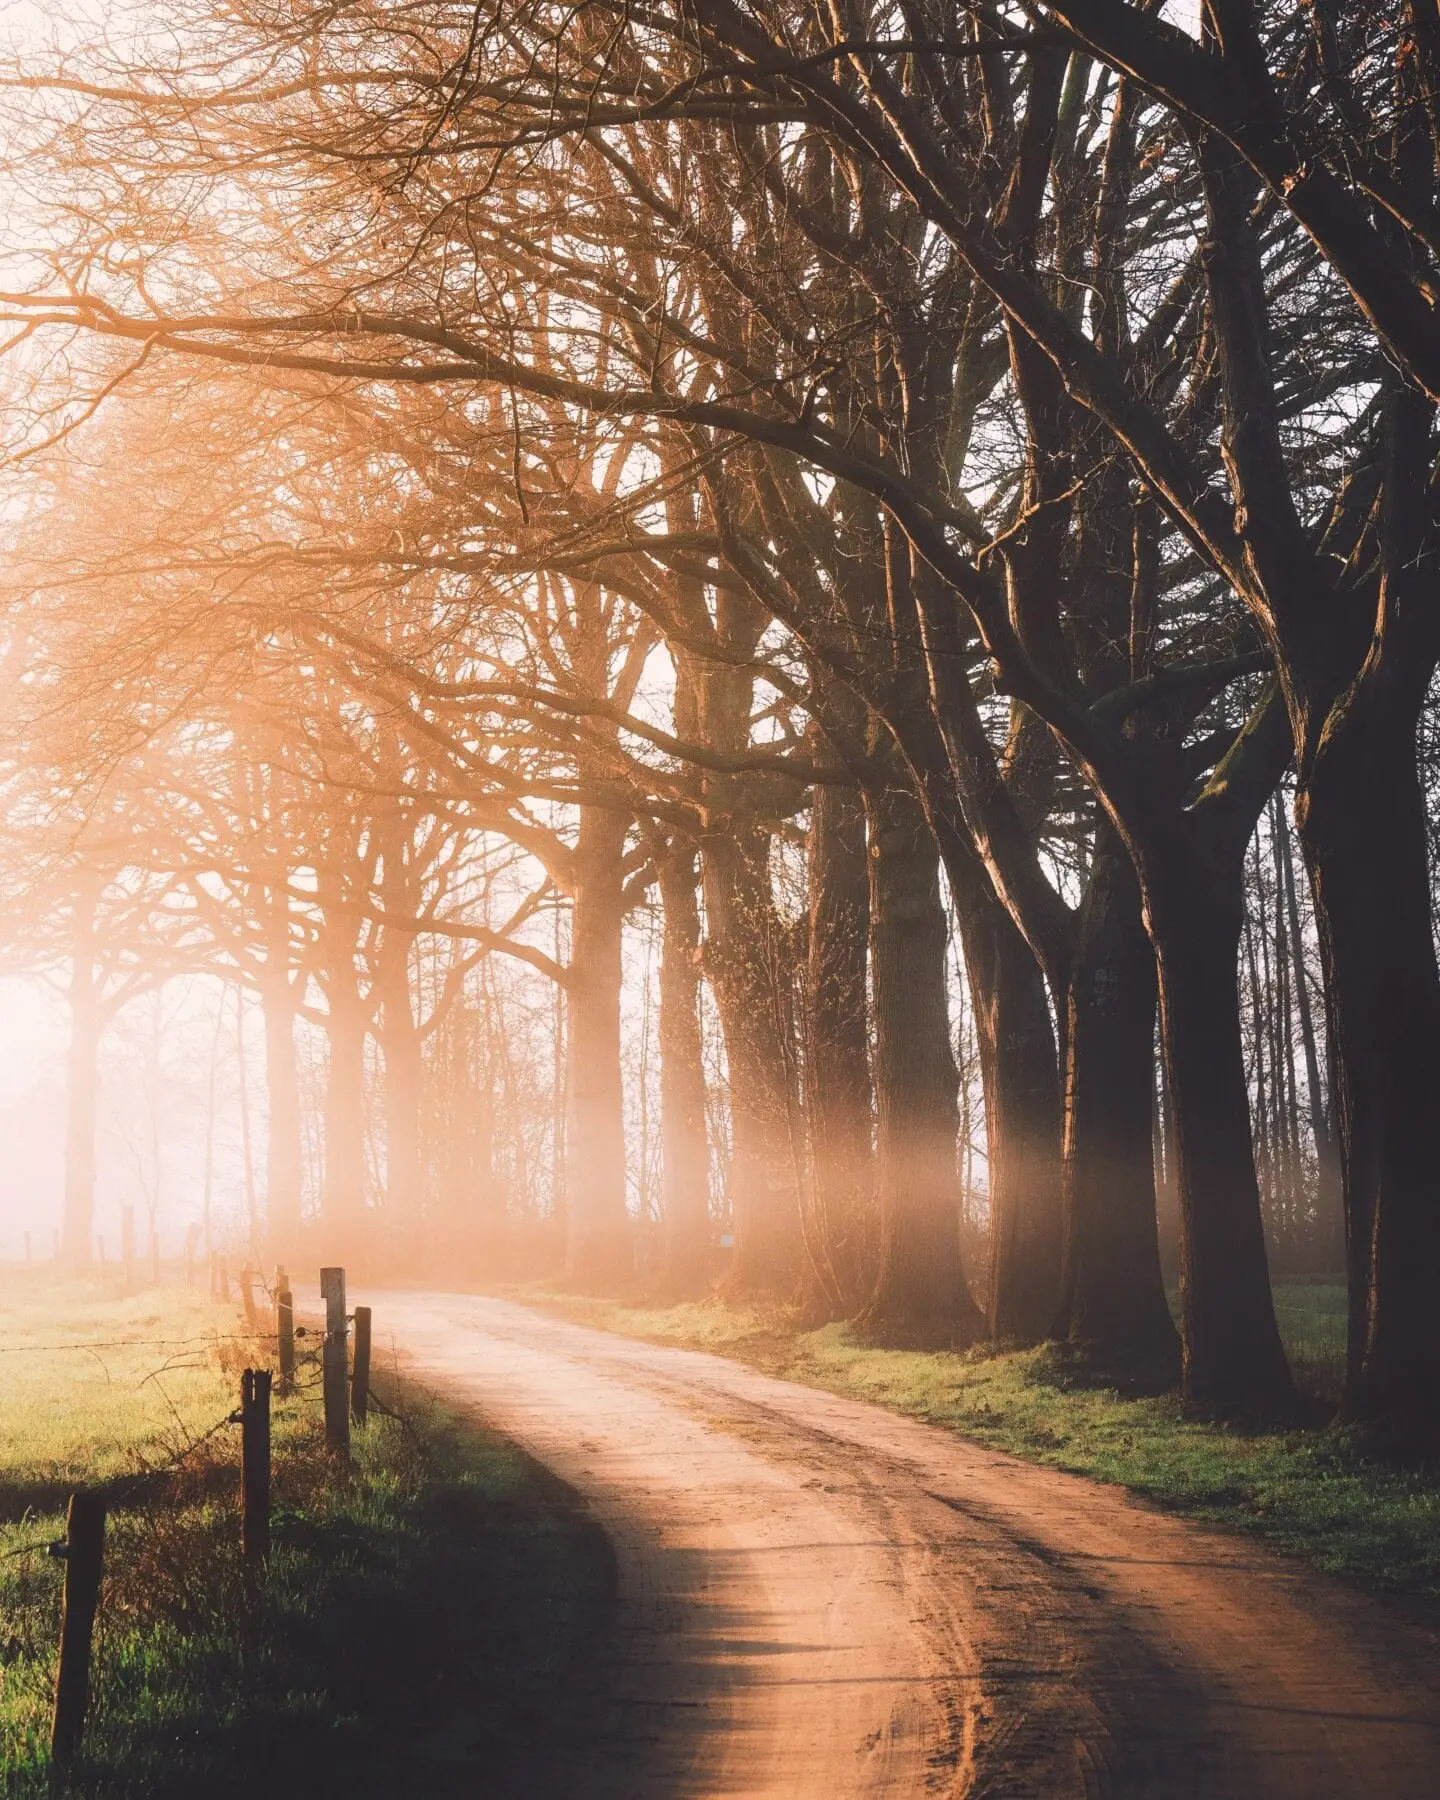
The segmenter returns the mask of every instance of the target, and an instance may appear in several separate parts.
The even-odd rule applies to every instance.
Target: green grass
[[[1314,1279],[1276,1282],[1274,1294],[1277,1317],[1297,1383],[1329,1400],[1338,1400],[1344,1376],[1347,1320],[1347,1294],[1344,1284],[1335,1280]]]
[[[783,1314],[698,1303],[662,1309],[552,1295],[531,1289],[523,1297],[599,1327],[733,1357],[775,1375],[890,1408],[1031,1461],[1122,1486],[1161,1506],[1255,1534],[1319,1567],[1380,1587],[1440,1602],[1440,1468],[1403,1467],[1370,1458],[1341,1430],[1250,1431],[1184,1416],[1175,1397],[1136,1399],[1084,1381],[1053,1346],[1012,1353],[921,1353],[875,1349],[858,1342],[842,1324],[803,1331]],[[1300,1364],[1331,1371],[1343,1345],[1344,1315],[1332,1286],[1299,1283],[1280,1292],[1281,1322]]]
[[[339,1473],[324,1451],[313,1392],[276,1409],[273,1555],[258,1580],[248,1578],[239,1554],[237,1431],[222,1431],[165,1479],[142,1484],[111,1512],[92,1705],[83,1757],[66,1790],[89,1800],[252,1795],[259,1786],[330,1796],[503,1796],[554,1789],[548,1774],[587,1729],[586,1700],[614,1585],[607,1546],[567,1490],[503,1439],[412,1399],[405,1423],[380,1418],[356,1436],[353,1471]],[[132,1297],[30,1287],[0,1294],[0,1795],[18,1800],[53,1792],[46,1758],[61,1580],[60,1564],[26,1549],[61,1534],[63,1498],[78,1480],[120,1476],[167,1460],[236,1405],[238,1367],[262,1358],[230,1312],[174,1290]],[[38,1345],[129,1339],[184,1341],[41,1353]]]

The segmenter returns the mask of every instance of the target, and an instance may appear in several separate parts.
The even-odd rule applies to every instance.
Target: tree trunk
[[[265,1036],[267,1113],[266,1176],[266,1211],[268,1239],[278,1261],[292,1259],[298,1247],[302,1210],[302,1162],[301,1107],[294,1033],[295,1011],[289,968],[288,921],[283,894],[269,896],[266,921],[266,960],[258,976]]]
[[[799,1197],[801,1131],[795,1090],[792,952],[774,905],[769,872],[769,834],[762,828],[733,826],[711,834],[704,848],[704,889],[709,930],[704,962],[715,996],[726,1047],[732,1138],[730,1193],[735,1248],[726,1290],[737,1296],[796,1298],[804,1264]]]
[[[567,1098],[566,1279],[573,1287],[610,1292],[629,1283],[635,1271],[627,1202],[620,1010],[622,977],[623,857],[628,821],[608,809],[582,805],[576,846],[570,960],[567,974],[566,1091]]]
[[[804,1090],[809,1146],[809,1192],[804,1224],[809,1261],[821,1295],[835,1318],[852,1313],[868,1296],[876,1280],[874,1194],[873,1105],[868,1037],[867,954],[870,896],[864,805],[858,794],[823,785],[816,788],[811,802],[808,941],[804,1014]]]
[[[972,1009],[984,1104],[990,1238],[987,1318],[991,1334],[1007,1344],[1034,1344],[1053,1334],[1060,1322],[1062,1238],[1062,1097],[1056,1043],[1044,978],[1033,952],[997,895],[964,820],[941,736],[930,713],[895,706],[885,717],[906,759],[937,840],[957,918]]]
[[[352,969],[331,970],[327,986],[328,1014],[326,1024],[329,1051],[324,1112],[324,1182],[322,1210],[327,1254],[352,1255],[364,1252],[367,1222],[365,1145],[366,1117],[365,1053],[367,1038],[366,1010]]]
[[[421,1036],[415,1020],[412,990],[412,961],[416,934],[402,923],[420,912],[420,885],[415,866],[416,818],[403,802],[393,798],[381,803],[373,828],[380,854],[379,895],[386,922],[382,925],[375,963],[375,995],[379,1016],[378,1040],[384,1067],[385,1154],[385,1198],[392,1227],[418,1232],[426,1201],[426,1171],[420,1122],[425,1079]],[[379,763],[383,778],[397,789],[403,788],[405,752],[392,726],[386,721],[380,731]]]
[[[1202,870],[1194,857],[1168,870],[1164,884],[1147,883],[1146,913],[1159,971],[1162,1029],[1176,1148],[1181,1230],[1183,1389],[1187,1402],[1224,1411],[1266,1413],[1293,1407],[1294,1393],[1275,1317],[1267,1262],[1241,1038],[1238,960],[1243,918],[1242,863],[1227,871]]]
[[[1440,1283],[1440,999],[1429,882],[1425,801],[1416,763],[1416,708],[1372,693],[1333,713],[1296,808],[1311,874],[1326,975],[1333,1098],[1344,1185],[1350,1330],[1344,1415],[1407,1442],[1433,1443],[1440,1438],[1440,1337],[1435,1328],[1435,1295]]]
[[[963,1268],[957,1150],[957,1075],[951,1046],[946,987],[947,923],[939,891],[936,844],[917,797],[896,786],[870,798],[870,934],[874,1022],[874,1062],[878,1133],[879,1269],[873,1294],[857,1324],[879,1343],[929,1348],[973,1345],[985,1335],[986,1320],[970,1294]]]
[[[1062,1224],[1061,1096],[1055,1040],[1043,979],[1029,949],[996,901],[994,914],[974,921],[962,935],[968,967],[975,970],[972,987],[982,1067],[992,1215],[990,1322],[993,1335],[1002,1342],[1021,1344],[1040,1342],[1058,1329],[1061,1294]]]
[[[956,909],[971,998],[984,1097],[991,1237],[988,1312],[990,1334],[1006,1344],[1034,1344],[1053,1334],[1059,1321],[1061,1294],[1062,1212],[1062,1106],[1056,1044],[1043,978],[1033,954],[993,890],[969,839],[956,830],[942,829],[940,845]]]
[[[1096,1363],[1157,1388],[1171,1385],[1180,1374],[1180,1341],[1166,1302],[1159,1255],[1153,1140],[1154,1044],[1157,990],[1155,956],[1143,925],[1139,888],[1126,852],[1112,829],[1102,819],[1080,922],[1079,941],[1068,999],[1064,1198],[1065,1235],[1064,1284],[1069,1339],[1084,1346]]]
[[[96,1123],[99,1089],[98,1055],[102,1020],[94,946],[94,903],[90,895],[77,895],[74,903],[72,969],[69,992],[70,1032],[66,1069],[66,1138],[62,1260],[74,1272],[88,1268],[91,1262],[96,1168]]]
[[[380,1008],[380,1045],[384,1063],[386,1140],[386,1199],[393,1225],[418,1226],[425,1202],[424,1161],[421,1140],[421,1105],[424,1074],[420,1033],[414,1020],[409,966],[414,934],[388,924],[383,927],[376,978]],[[414,909],[415,897],[386,878],[383,889],[386,912]]]
[[[700,952],[697,855],[693,842],[682,838],[669,845],[657,858],[663,910],[663,937],[660,976],[660,1078],[663,1252],[661,1283],[665,1296],[678,1299],[701,1295],[708,1289],[710,1268],[709,1167],[705,1109],[706,1089],[699,1010]]]

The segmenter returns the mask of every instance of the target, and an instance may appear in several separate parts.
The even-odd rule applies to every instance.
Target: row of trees
[[[360,1106],[367,1032],[382,1034],[390,1168],[413,1158],[406,1059],[472,956],[514,953],[565,991],[568,1265],[577,1282],[623,1280],[631,1267],[619,1043],[625,917],[660,896],[659,1083],[668,1282],[700,1282],[709,1230],[702,980],[723,1038],[735,1286],[770,1288],[903,1341],[1065,1338],[1213,1406],[1287,1410],[1294,1396],[1272,1304],[1261,1187],[1293,1233],[1339,1190],[1351,1302],[1347,1415],[1421,1437],[1436,1429],[1440,1010],[1420,733],[1440,645],[1434,460],[1440,40],[1418,0],[1357,9],[1203,0],[1194,29],[1145,4],[731,4],[346,7],[198,1],[35,56],[11,78],[12,178],[34,196],[24,281],[13,295],[16,443],[35,489],[21,611],[41,653],[28,715],[72,734],[41,783],[73,795],[182,751],[214,883],[243,894],[232,957],[264,938],[266,980],[322,984],[331,1060]],[[989,1270],[964,1268],[955,1176],[957,1089],[947,1005],[947,902],[953,912],[984,1086]],[[544,875],[502,918],[452,878],[507,853]],[[1181,1326],[1171,1325],[1157,1232],[1157,1119],[1179,1218]],[[148,881],[178,882],[192,866],[158,821],[127,827]],[[325,1185],[358,1219],[365,1191],[335,1132]],[[552,894],[567,901],[563,959],[530,930]],[[279,939],[318,931],[331,945],[306,966]],[[295,1209],[272,1147],[272,1214]],[[193,773],[216,732],[230,773]],[[1303,872],[1278,808],[1290,792]]]

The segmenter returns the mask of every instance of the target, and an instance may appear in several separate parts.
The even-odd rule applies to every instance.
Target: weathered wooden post
[[[52,1546],[52,1553],[65,1561],[59,1657],[51,1742],[52,1763],[59,1769],[68,1767],[80,1743],[88,1697],[94,1620],[102,1581],[105,1508],[104,1494],[93,1490],[76,1490],[68,1504],[65,1543]]]
[[[270,1545],[271,1436],[270,1416],[271,1372],[267,1370],[245,1369],[242,1378],[242,1550],[246,1561],[261,1561],[268,1556]]]
[[[121,1242],[121,1255],[123,1280],[127,1290],[134,1286],[135,1272],[135,1243],[134,1210],[133,1206],[127,1205],[122,1207]]]
[[[259,1322],[255,1304],[254,1289],[255,1270],[249,1262],[243,1265],[239,1281],[242,1303],[247,1329],[253,1332],[257,1330]]]
[[[279,1374],[279,1392],[284,1397],[293,1392],[295,1384],[295,1346],[293,1297],[287,1286],[277,1290],[276,1305],[276,1330],[278,1342]]]
[[[364,1426],[367,1420],[370,1370],[372,1313],[369,1307],[356,1306],[353,1313],[354,1331],[353,1363],[351,1381],[351,1416],[357,1425]]]
[[[323,1268],[321,1272],[321,1292],[326,1304],[326,1327],[322,1360],[325,1433],[327,1445],[337,1455],[348,1458],[349,1444],[348,1369],[345,1272],[343,1268]]]
[[[184,1253],[184,1269],[187,1288],[192,1288],[195,1284],[195,1264],[200,1235],[200,1225],[192,1223],[187,1230]]]

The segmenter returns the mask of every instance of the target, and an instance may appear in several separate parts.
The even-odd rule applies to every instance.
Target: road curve
[[[393,1292],[364,1295],[416,1374],[508,1433],[585,1495],[615,1545],[619,1572],[620,1630],[602,1745],[562,1800],[834,1800],[886,1796],[1143,1796],[1145,1800],[1436,1800],[1440,1795],[1440,1640],[1367,1598],[1242,1540],[1152,1511],[1114,1489],[1033,1467],[880,1409],[765,1377],[721,1358],[641,1343],[556,1320],[494,1298]]]

